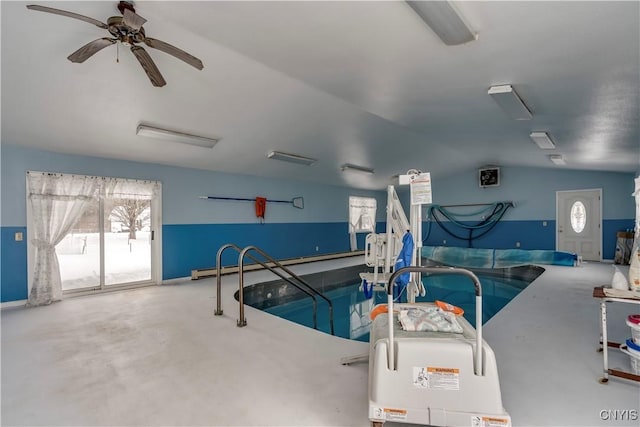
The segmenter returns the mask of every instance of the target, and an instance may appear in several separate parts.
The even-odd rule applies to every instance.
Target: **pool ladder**
[[[318,329],[317,320],[317,301],[316,296],[326,301],[328,305],[330,326],[331,335],[335,335],[334,326],[333,305],[330,299],[326,297],[289,269],[269,255],[261,249],[255,246],[248,246],[242,249],[231,242],[220,247],[217,253],[216,260],[216,286],[217,305],[214,314],[218,316],[223,314],[221,299],[221,260],[223,252],[227,249],[231,248],[239,252],[238,264],[239,270],[239,291],[238,295],[239,307],[239,318],[237,321],[237,327],[245,327],[247,323],[244,313],[244,260],[245,256],[260,265],[272,272],[313,299],[313,319],[314,329]],[[266,262],[259,259],[248,253],[252,251],[256,252],[264,258]],[[284,273],[288,274],[290,277],[286,276]],[[284,271],[283,273],[277,269]]]

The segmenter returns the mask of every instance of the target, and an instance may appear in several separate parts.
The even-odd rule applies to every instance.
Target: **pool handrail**
[[[388,328],[389,342],[387,347],[388,353],[389,370],[396,370],[395,363],[395,356],[393,310],[393,284],[400,275],[407,272],[411,273],[416,272],[423,273],[446,274],[454,274],[465,275],[471,279],[475,287],[476,303],[476,343],[474,367],[474,373],[479,376],[483,375],[483,363],[482,316],[482,289],[480,281],[474,273],[468,270],[460,268],[448,267],[407,266],[399,269],[393,272],[389,279],[387,289]]]
[[[239,272],[239,294],[238,298],[239,302],[239,318],[237,321],[237,326],[240,327],[246,326],[247,322],[244,316],[244,294],[243,290],[244,286],[244,258],[247,253],[252,250],[258,253],[270,262],[297,280],[301,284],[305,286],[317,296],[323,299],[328,303],[330,327],[331,335],[335,335],[334,325],[333,306],[332,301],[318,291],[301,278],[265,252],[261,249],[255,246],[248,246],[241,250],[238,260]],[[283,278],[285,278],[279,274],[269,265],[260,263],[266,268]]]
[[[233,248],[240,252],[242,248],[232,243],[227,243],[219,248],[216,257],[216,296],[217,300],[216,309],[214,315],[218,316],[223,315],[221,300],[221,281],[222,269],[221,262],[222,255],[225,250],[229,248]]]
[[[221,291],[222,261],[222,255],[225,250],[231,248],[235,249],[239,253],[243,250],[237,245],[233,243],[227,243],[219,248],[216,257],[216,285],[217,293],[216,291],[217,302],[216,309],[214,315],[218,316],[223,314],[221,299]],[[250,255],[248,255],[250,259],[260,264],[264,267],[268,269],[268,266],[266,266],[258,260]]]
[[[224,314],[221,305],[221,260],[222,254],[226,249],[231,248],[235,249],[239,254],[242,250],[240,247],[232,243],[228,243],[219,248],[216,259],[217,279],[217,305],[214,314],[218,316]],[[314,329],[317,329],[317,301],[315,297],[312,293],[298,285],[289,278],[258,259],[250,255],[246,255],[253,261],[261,265],[292,285],[312,298],[313,304],[313,319]]]

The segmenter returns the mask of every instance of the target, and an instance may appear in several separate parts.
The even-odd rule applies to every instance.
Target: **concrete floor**
[[[368,344],[331,337],[246,306],[247,327],[236,328],[238,306],[232,295],[237,286],[237,275],[223,277],[223,317],[214,316],[215,279],[207,279],[69,299],[43,308],[4,308],[1,313],[2,425],[136,425],[367,426],[367,365],[341,366],[340,357],[368,352]],[[596,352],[599,333],[599,306],[591,296],[593,286],[609,283],[614,272],[610,264],[588,263],[576,268],[552,266],[486,325],[484,337],[494,350],[498,361],[504,405],[517,426],[543,426],[638,425],[638,420],[600,420],[600,410],[640,410],[640,387],[618,379],[602,386],[597,380],[602,372],[601,354]],[[623,340],[631,334],[624,322],[627,314],[640,311],[637,305],[609,304],[610,340]],[[358,258],[296,266],[292,269],[302,274],[363,262]],[[611,366],[629,369],[628,357],[616,351],[610,352]],[[274,278],[269,272],[260,271],[246,274],[246,285]]]

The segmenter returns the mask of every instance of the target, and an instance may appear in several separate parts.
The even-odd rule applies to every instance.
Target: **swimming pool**
[[[359,273],[370,270],[363,266],[350,267],[302,276],[304,280],[333,302],[335,336],[368,342],[369,336],[369,312],[376,303],[386,303],[386,294],[377,291],[372,299],[367,299],[359,289],[360,285]],[[305,326],[313,327],[313,306],[311,298],[283,280],[276,280],[246,287],[244,297],[246,304]],[[484,324],[545,270],[541,266],[523,266],[504,269],[474,270],[482,284],[483,296],[483,322]],[[420,302],[430,302],[436,300],[442,300],[462,308],[465,312],[464,317],[475,326],[475,298],[474,287],[467,277],[455,275],[431,275],[422,277],[427,292],[427,296],[416,298]],[[330,334],[328,303],[318,298],[317,307],[318,329]]]

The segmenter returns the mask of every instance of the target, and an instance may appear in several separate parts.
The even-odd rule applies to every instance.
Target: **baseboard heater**
[[[364,256],[364,251],[351,251],[349,252],[344,252],[321,255],[294,258],[279,260],[281,264],[286,266],[321,261],[359,256]],[[196,280],[207,277],[216,276],[217,272],[217,268],[213,267],[212,268],[198,269],[192,270],[191,275],[191,280]],[[225,266],[221,268],[221,275],[238,273],[239,270],[237,265],[233,266]],[[244,267],[244,271],[251,271],[263,269],[265,268],[259,264],[246,264]],[[266,264],[273,266],[272,262]]]

